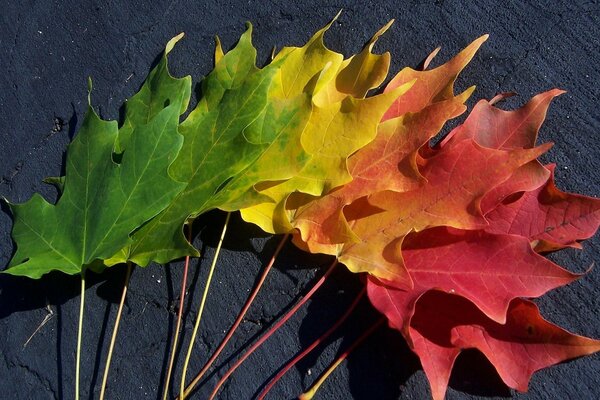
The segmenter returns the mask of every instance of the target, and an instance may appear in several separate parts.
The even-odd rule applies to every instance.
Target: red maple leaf
[[[568,359],[590,354],[600,350],[600,341],[572,334],[550,323],[542,318],[537,307],[530,300],[516,299],[511,302],[506,315],[506,322],[501,324],[489,318],[471,302],[460,296],[434,291],[430,291],[417,302],[414,315],[402,331],[413,351],[418,355],[431,387],[433,398],[439,400],[444,398],[452,367],[456,358],[463,349],[475,348],[481,351],[492,363],[502,379],[508,386],[521,391],[526,391],[532,374],[538,370]],[[398,324],[404,324],[393,311],[396,304],[404,302],[404,291],[387,288],[370,279],[368,283],[368,293],[373,304],[388,317],[390,325],[395,328],[402,329]]]

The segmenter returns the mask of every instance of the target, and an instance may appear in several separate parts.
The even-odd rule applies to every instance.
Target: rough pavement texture
[[[554,101],[540,139],[557,143],[545,160],[559,163],[557,182],[564,189],[600,196],[599,150],[600,112],[599,62],[600,8],[598,1],[530,2],[392,1],[354,3],[345,1],[289,2],[157,1],[98,2],[26,1],[3,3],[0,30],[0,194],[14,202],[24,202],[37,190],[52,199],[57,193],[40,182],[44,177],[61,173],[64,150],[81,122],[86,103],[86,77],[94,77],[93,102],[104,118],[118,118],[120,104],[137,90],[168,39],[183,30],[187,35],[170,58],[175,75],[191,74],[196,81],[212,67],[213,36],[218,33],[227,47],[233,46],[248,19],[255,24],[255,40],[261,60],[266,60],[272,46],[300,45],[342,8],[343,14],[327,36],[329,46],[347,55],[358,51],[371,34],[393,17],[397,22],[376,46],[393,54],[393,72],[405,65],[415,66],[438,44],[444,47],[435,63],[445,60],[486,31],[492,36],[459,80],[461,89],[475,83],[479,87],[469,104],[502,91],[517,91],[521,96],[506,103],[513,108],[540,91],[559,86],[569,93]],[[79,279],[53,274],[37,282],[0,275],[0,399],[73,399],[74,369]],[[107,399],[159,398],[179,295],[182,262],[163,266],[154,265],[134,272],[110,376]],[[418,362],[397,333],[383,328],[349,358],[322,387],[319,399],[424,399],[430,392]],[[341,269],[304,309],[241,368],[223,390],[220,399],[250,399],[274,371],[335,321],[359,290],[357,279]],[[279,238],[268,238],[235,216],[224,247],[191,368],[197,370],[233,320],[260,269],[273,252]],[[502,384],[493,369],[478,353],[470,352],[459,358],[448,393],[448,399],[512,396],[525,399],[600,398],[600,358],[597,354],[536,373],[528,394],[513,393]],[[305,255],[289,245],[225,355],[234,356],[302,294],[329,258]],[[96,398],[125,271],[117,267],[101,276],[91,276],[87,292],[82,367],[82,398]],[[547,318],[577,333],[600,338],[600,273],[594,271],[568,287],[550,293],[538,302]],[[272,393],[272,399],[291,399],[308,386],[342,348],[348,345],[377,315],[365,304],[333,340],[287,375]],[[184,343],[188,342],[201,287],[225,215],[216,211],[195,223],[196,245],[203,249],[204,258],[193,261],[189,296]],[[574,271],[585,271],[600,255],[600,242],[597,237],[587,242],[584,251],[567,251],[553,256],[554,260]],[[7,264],[14,249],[10,237],[11,219],[5,207],[0,215],[0,269]],[[224,369],[219,369],[193,398],[203,399]],[[52,318],[23,346],[50,310]]]

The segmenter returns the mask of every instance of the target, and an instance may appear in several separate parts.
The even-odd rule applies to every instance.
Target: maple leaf
[[[103,121],[94,111],[90,103],[80,131],[68,148],[63,190],[55,206],[36,194],[25,204],[10,204],[14,218],[13,237],[18,247],[5,273],[38,278],[54,269],[71,275],[81,273],[90,263],[108,258],[130,240],[129,234],[164,209],[181,189],[182,185],[171,178],[167,171],[182,145],[182,138],[178,132],[179,117],[188,104],[191,78],[175,79],[167,73],[167,55],[181,35],[169,41],[161,62],[152,72],[140,91],[127,106],[126,123],[119,129],[116,121]],[[147,103],[145,99],[155,97],[158,102]]]
[[[113,263],[130,259],[143,266],[151,260],[163,263],[180,256],[198,254],[181,234],[181,227],[185,221],[213,208],[231,211],[246,207],[275,202],[271,192],[255,190],[262,185],[267,187],[280,183],[289,187],[300,186],[310,193],[321,193],[327,185],[322,178],[328,168],[330,185],[337,185],[348,174],[343,165],[346,156],[336,157],[337,152],[352,153],[366,140],[357,138],[345,144],[347,137],[338,134],[340,129],[355,124],[359,126],[354,132],[363,133],[359,128],[367,125],[373,112],[379,120],[378,107],[383,111],[392,97],[405,89],[401,88],[390,94],[358,103],[351,100],[352,95],[364,96],[368,89],[382,83],[389,65],[389,54],[375,55],[369,53],[376,39],[387,27],[378,32],[362,53],[347,60],[323,46],[323,35],[332,23],[320,31],[302,48],[284,48],[266,68],[260,70],[253,66],[256,53],[250,42],[251,30],[245,33],[234,50],[225,54],[218,43],[215,53],[216,67],[203,83],[209,101],[202,101],[180,127],[185,140],[183,149],[170,170],[176,179],[186,182],[187,186],[166,210],[134,235],[135,244],[109,261]],[[330,131],[321,131],[324,119],[333,127]],[[339,88],[341,94],[338,100],[332,87]],[[226,88],[216,94],[213,87]],[[230,76],[228,71],[236,71],[238,76]],[[290,161],[281,164],[282,156]],[[330,137],[322,141],[323,135]]]
[[[302,238],[294,237],[297,244],[308,249],[312,252],[339,254],[339,244],[357,242],[356,236],[352,231],[344,214],[344,207],[364,196],[385,190],[403,192],[417,189],[425,182],[416,165],[417,153],[422,145],[438,133],[446,121],[459,115],[465,110],[464,102],[472,91],[468,91],[453,99],[432,104],[420,112],[386,121],[379,125],[377,138],[348,159],[348,164],[353,180],[323,197],[312,201],[294,212],[292,223]]]
[[[381,278],[409,284],[410,278],[398,253],[404,236],[413,230],[421,230],[438,224],[467,229],[478,229],[488,225],[483,215],[507,196],[519,191],[537,188],[547,179],[548,173],[533,156],[530,162],[517,164],[516,168],[499,170],[490,164],[489,176],[484,170],[485,161],[482,157],[468,168],[461,161],[471,162],[477,159],[472,149],[465,154],[459,148],[469,149],[469,141],[480,149],[479,156],[494,154],[491,150],[511,152],[532,149],[551,99],[564,92],[553,90],[537,96],[520,109],[508,112],[494,108],[491,102],[480,101],[464,123],[449,134],[435,150],[422,145],[430,136],[424,135],[420,141],[400,143],[398,152],[412,155],[407,165],[412,165],[413,182],[417,182],[420,174],[415,164],[420,163],[427,183],[418,190],[410,191],[410,187],[404,187],[407,175],[400,159],[391,158],[388,168],[389,173],[382,173],[376,152],[367,146],[350,159],[364,159],[363,165],[372,165],[370,179],[362,179],[359,172],[353,182],[300,210],[295,226],[299,228],[302,239],[295,238],[296,242],[314,252],[322,252],[337,255],[350,263],[349,268],[355,271],[367,271]],[[439,200],[444,197],[448,200],[449,193],[443,194],[438,191],[446,182],[443,171],[452,169],[456,165],[474,178],[471,170],[482,172],[480,180],[463,192],[465,203],[455,204],[459,197],[451,199],[454,204]],[[455,60],[467,61],[477,47],[473,44],[448,63],[438,68],[449,76],[450,84],[437,83],[434,87],[443,88],[450,87],[463,65]],[[386,213],[380,211],[393,209],[395,204],[402,205],[401,223],[396,223],[384,233]],[[365,214],[365,222],[351,228],[343,213]],[[389,142],[384,139],[381,143],[373,142],[373,147],[378,146],[381,154],[387,155]],[[375,243],[388,254],[368,255]],[[438,215],[432,215],[431,210],[421,206],[433,200]],[[455,175],[453,188],[466,184],[461,177]],[[370,195],[368,200],[347,206],[362,195]],[[425,97],[430,99],[441,95],[427,91]],[[376,235],[379,239],[372,240],[369,231],[380,230]],[[386,187],[397,194],[381,192]],[[417,132],[424,132],[423,126],[417,126]],[[361,224],[366,231],[358,235]],[[400,103],[391,108],[403,109]],[[432,76],[439,81],[440,72]],[[425,158],[419,159],[418,149]],[[442,122],[444,117],[434,113]],[[411,136],[402,131],[403,138]],[[419,89],[423,92],[428,88],[424,86]],[[460,157],[454,163],[452,157]]]
[[[538,188],[524,193],[517,199],[509,199],[485,215],[490,224],[486,231],[494,233],[503,233],[522,236],[533,242],[536,251],[552,251],[567,247],[581,248],[579,241],[592,237],[600,225],[600,199],[576,194],[562,192],[555,186],[554,177],[555,166],[551,165],[547,167],[549,175],[546,183]]]
[[[495,102],[504,97],[495,98],[490,101],[480,100],[475,106],[464,123],[452,131],[441,141],[440,147],[454,140],[462,140],[468,138],[473,138],[482,146],[490,148],[501,149],[530,148],[535,146],[539,130],[545,119],[550,102],[556,97],[566,92],[557,88],[535,95],[528,103],[518,109],[511,111],[506,111],[494,106]]]
[[[453,86],[458,75],[471,59],[488,36],[484,35],[469,45],[450,61],[432,70],[415,70],[408,67],[399,72],[386,87],[385,93],[413,81],[410,89],[395,100],[383,117],[376,137],[373,141],[349,158],[348,165],[353,180],[328,196],[312,202],[294,215],[294,225],[311,241],[308,237],[311,233],[320,234],[302,228],[303,220],[313,216],[317,217],[332,207],[323,206],[324,203],[331,203],[334,198],[339,200],[333,210],[339,213],[342,207],[365,195],[386,189],[401,192],[417,188],[423,181],[416,165],[419,149],[440,131],[446,121],[459,115],[466,109],[463,104],[474,90],[474,86],[458,96],[454,96]],[[309,209],[313,207],[316,211],[312,213]],[[346,224],[342,219],[339,226]],[[393,121],[385,122],[393,117]],[[324,232],[329,229],[321,228]]]
[[[432,289],[440,290],[462,296],[472,302],[490,318],[499,323],[504,323],[509,303],[516,297],[538,297],[550,290],[569,283],[578,277],[534,252],[526,238],[488,233],[482,230],[475,231],[461,230],[444,227],[439,227],[408,235],[402,244],[402,253],[404,264],[413,281],[413,287],[404,294],[402,304],[395,303],[396,310],[401,310],[403,319],[409,319],[413,313],[414,305],[423,294]]]
[[[181,154],[171,168],[172,175],[189,184],[165,212],[134,235],[135,244],[110,261],[115,262],[131,258],[143,266],[150,260],[165,262],[180,256],[196,254],[180,233],[181,227],[186,220],[213,208],[219,208],[230,211],[274,200],[266,193],[259,193],[254,189],[264,183],[268,185],[298,177],[300,172],[312,168],[307,167],[323,148],[310,147],[322,133],[320,124],[323,119],[348,113],[352,116],[339,118],[346,124],[355,123],[371,112],[370,106],[382,100],[366,101],[360,108],[346,99],[346,95],[330,107],[326,106],[316,109],[313,103],[317,92],[321,93],[319,103],[324,105],[334,94],[330,87],[337,84],[341,90],[364,96],[367,88],[382,82],[389,65],[389,54],[380,56],[369,53],[378,34],[360,55],[344,61],[340,54],[327,50],[322,43],[323,35],[332,23],[320,31],[302,48],[285,48],[276,56],[271,64],[262,70],[255,69],[248,77],[237,77],[241,81],[246,78],[247,83],[234,83],[222,97],[230,102],[244,96],[243,90],[253,89],[260,77],[270,75],[268,85],[263,80],[264,90],[260,99],[254,98],[242,103],[247,110],[234,103],[236,110],[228,109],[228,102],[214,103],[214,113],[227,125],[225,135],[236,136],[236,140],[224,139],[218,125],[208,128],[219,145],[205,149],[207,141],[201,125],[205,119],[210,119],[210,106],[200,104],[197,117],[194,112],[182,123],[181,130],[186,140]],[[256,56],[255,49],[250,45],[250,30],[241,38],[237,48],[225,55],[218,43],[216,53],[216,68],[205,81],[204,86],[214,85],[210,80],[229,79],[221,71],[244,71],[246,67],[234,68],[235,64],[253,62]],[[244,116],[244,123],[228,125],[237,113]],[[165,226],[169,231],[166,236],[175,240],[160,243]],[[320,192],[304,177],[304,187],[311,186],[310,192]],[[236,163],[231,163],[226,155],[235,151]],[[356,141],[346,152],[353,152],[361,141]],[[332,147],[336,139],[333,135],[327,146]],[[194,165],[194,171],[187,171],[188,165]],[[338,168],[338,175],[348,173]],[[218,99],[210,90],[206,88],[206,92]],[[281,163],[281,157],[285,157],[289,162]],[[346,108],[356,109],[354,114]],[[184,174],[178,173],[178,169],[184,170]],[[230,84],[219,83],[225,87]]]
[[[308,155],[301,170],[286,182],[260,186],[260,193],[269,197],[271,201],[240,210],[245,221],[259,225],[263,230],[273,233],[289,233],[293,228],[290,224],[287,203],[297,204],[304,203],[350,181],[351,177],[347,168],[347,157],[374,139],[378,124],[383,114],[393,101],[408,90],[412,83],[405,84],[386,94],[364,98],[369,90],[378,86],[386,76],[390,58],[389,54],[375,55],[371,52],[377,38],[387,30],[390,24],[379,30],[358,55],[343,61],[342,55],[325,48],[323,37],[331,23],[315,34],[303,48],[285,48],[279,53],[287,58],[282,66],[283,91],[287,93],[310,90],[313,95],[311,116],[301,137],[301,143]]]
[[[590,354],[600,350],[600,341],[575,335],[560,328],[543,319],[534,303],[523,299],[516,299],[511,302],[507,312],[506,322],[501,324],[490,319],[469,301],[460,296],[434,291],[429,292],[417,302],[414,315],[407,326],[400,315],[391,311],[397,303],[403,303],[404,291],[379,285],[371,278],[368,283],[368,293],[373,303],[380,311],[385,312],[391,326],[402,331],[410,346],[419,357],[430,384],[433,398],[437,400],[444,398],[452,367],[456,358],[463,349],[475,348],[481,351],[494,365],[500,376],[507,385],[520,391],[526,391],[531,375],[536,371],[568,359]]]
[[[480,100],[469,115],[466,121],[450,133],[439,145],[443,146],[450,141],[470,138],[476,140],[479,145],[490,148],[501,149],[531,148],[535,145],[538,133],[547,113],[551,100],[565,92],[556,88],[534,96],[528,103],[516,110],[506,111],[493,106],[495,102],[505,97],[505,95],[498,96],[490,101]],[[505,182],[491,189],[483,198],[480,205],[484,215],[491,210],[509,195],[522,191],[531,191],[543,185],[548,180],[549,172],[536,160],[523,166],[514,172],[513,176]]]
[[[544,167],[536,160],[521,167],[506,181],[490,190],[481,200],[481,209],[490,225],[485,229],[492,233],[504,233],[523,236],[533,242],[537,251],[549,251],[567,247],[580,247],[578,241],[591,237],[600,226],[600,199],[575,194],[565,193],[557,189],[554,182],[554,165]],[[480,100],[465,122],[451,133],[442,141],[441,147],[454,140],[475,139],[481,145],[486,147],[500,149],[532,148],[535,144],[540,127],[544,120],[551,100],[565,92],[557,88],[534,96],[525,106],[513,111],[505,111],[493,106],[493,101]]]
[[[168,172],[177,180],[186,184],[165,210],[133,234],[133,244],[112,257],[108,262],[115,263],[130,260],[141,266],[145,266],[151,261],[164,263],[186,255],[198,256],[197,250],[191,246],[183,235],[182,228],[185,222],[216,206],[213,201],[215,196],[238,174],[243,171],[262,154],[269,145],[263,141],[260,135],[267,129],[261,116],[267,106],[269,91],[278,69],[278,63],[272,63],[261,69],[255,66],[256,51],[251,42],[252,28],[248,23],[248,28],[234,49],[221,55],[217,49],[217,62],[214,69],[202,82],[202,97],[197,106],[181,124],[179,129],[184,138],[183,146]],[[254,122],[265,129],[249,128]],[[240,190],[244,191],[247,185],[240,183]]]

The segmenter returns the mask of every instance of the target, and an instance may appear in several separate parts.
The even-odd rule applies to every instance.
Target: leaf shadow
[[[63,366],[62,349],[63,319],[62,308],[59,304],[56,308],[56,363],[57,383],[58,381],[57,390],[58,398],[63,399],[64,397],[64,390],[63,386],[64,382],[63,377]]]
[[[119,128],[124,124],[126,116],[127,102],[126,100],[118,109],[118,118],[117,120]],[[155,67],[159,65],[163,57],[163,52],[161,51],[152,61],[143,76],[148,77],[151,71],[153,71]],[[137,94],[141,89],[145,82],[145,78],[138,86],[134,93]]]
[[[0,274],[0,319],[7,317],[16,312],[28,311],[42,308],[49,304],[53,306],[59,306],[80,295],[80,280],[79,275],[70,276],[54,271],[39,279],[35,280],[25,277]],[[97,274],[90,271],[86,275],[86,282],[87,290],[100,283],[105,283],[109,285],[122,285],[122,281],[112,277],[116,272],[110,269],[104,274]],[[111,296],[112,302],[118,301],[118,295],[116,300]]]
[[[287,363],[293,359],[299,352],[310,345],[328,329],[346,309],[360,291],[361,286],[357,279],[342,268],[338,267],[313,296],[308,304],[306,315],[303,318],[298,332],[301,345],[301,350],[289,356],[262,384],[254,394],[255,398]],[[284,385],[289,376],[295,372],[300,375],[303,386],[307,386],[306,377],[311,375],[312,368],[317,364],[322,351],[341,338],[345,337],[348,331],[352,329],[352,323],[347,322],[319,345],[284,376],[278,385]],[[324,272],[320,268],[316,273],[311,283],[305,285],[306,287],[299,289],[301,297]],[[315,260],[318,256],[301,253],[301,261]],[[360,314],[360,310],[365,305],[363,300],[353,314]],[[286,255],[294,251],[285,251]],[[351,316],[349,320],[353,320],[355,316]]]
[[[347,374],[350,392],[353,399],[399,398],[400,388],[419,368],[418,360],[410,350],[399,333],[388,328],[379,328],[361,345],[353,351],[344,364],[335,374]],[[305,317],[302,322],[299,332],[302,348],[309,346],[312,342],[337,321],[360,292],[363,286],[360,278],[342,266],[328,280],[312,299]],[[296,371],[300,375],[304,390],[308,388],[339,354],[346,350],[362,334],[379,319],[379,314],[370,304],[365,296],[345,323],[327,339],[296,365]],[[331,354],[330,346],[339,341],[335,354]]]
[[[90,381],[89,390],[89,394],[88,399],[93,400],[95,394],[94,389],[98,380],[99,372],[101,364],[103,352],[104,344],[110,315],[111,307],[111,303],[106,303],[101,325],[101,331],[96,348],[96,355]]]
[[[265,232],[255,225],[244,221],[239,212],[234,212],[231,216],[222,248],[232,252],[245,252],[250,253],[258,259],[258,264],[264,266],[268,264],[281,240],[284,240],[284,235],[273,235]],[[310,255],[294,246],[288,238],[273,267],[297,284],[297,279],[291,271],[303,270],[315,265],[324,265],[330,262],[331,257],[326,255]],[[225,219],[225,213],[220,210],[213,210],[202,215],[194,221],[194,238],[199,238],[203,246],[201,258],[206,247],[216,248],[219,240]],[[257,275],[254,285],[258,279]]]
[[[37,280],[4,274],[0,274],[0,319],[7,317],[15,313],[24,312],[43,308],[50,304],[55,310],[56,316],[55,320],[56,338],[55,346],[57,387],[58,398],[63,398],[65,381],[65,376],[63,372],[65,351],[63,344],[65,338],[63,334],[72,335],[72,332],[64,333],[63,305],[68,302],[80,296],[80,280],[79,275],[71,276],[54,271]],[[86,296],[90,295],[93,288],[96,287],[96,295],[107,301],[102,321],[99,339],[96,345],[96,353],[93,370],[90,376],[91,381],[89,394],[89,398],[93,398],[94,394],[93,389],[97,382],[103,354],[102,350],[105,346],[107,331],[112,303],[118,303],[121,291],[124,277],[124,268],[109,268],[102,274],[97,274],[90,271],[86,273]]]
[[[69,127],[68,128],[67,135],[69,139],[69,143],[71,143],[75,137],[77,131],[78,125],[78,120],[77,111],[73,102],[72,101],[71,106],[72,112],[70,117],[65,125]],[[67,155],[66,149],[62,152],[60,172],[60,176],[63,177],[66,175]],[[48,185],[54,186],[56,190],[55,196],[52,200],[57,200],[60,196],[60,192],[57,186],[50,184]]]
[[[361,346],[356,349],[348,358],[348,368],[350,391],[354,399],[387,398],[399,398],[408,381],[420,368],[420,363],[399,332],[385,326],[380,328]],[[372,313],[378,314],[373,308]],[[368,385],[363,384],[368,381]],[[362,330],[366,329],[363,325]]]
[[[241,217],[239,212],[232,213],[228,226],[226,236],[222,248],[233,251],[250,252],[256,255],[260,253],[254,245],[254,239],[267,239],[272,235],[265,233],[253,224],[246,223]],[[213,210],[200,215],[194,222],[194,238],[199,237],[204,246],[208,246],[214,248],[217,246],[225,220],[225,212],[218,210]]]
[[[67,123],[68,127],[68,136],[70,143],[74,139],[77,127],[78,119],[77,114],[74,103],[71,103],[72,114]],[[61,175],[64,176],[66,164],[66,151],[63,154],[62,166],[61,171]]]
[[[508,398],[512,397],[510,389],[505,385],[493,366],[480,351],[473,349],[469,349],[463,351],[456,360],[450,379],[449,386],[455,390],[477,396],[494,397],[503,397]]]
[[[306,270],[315,265],[324,267],[330,264],[332,257],[324,255],[312,255],[298,249],[288,240],[285,244],[273,267],[274,271],[270,273],[265,285],[273,284],[272,279],[279,280],[284,276],[288,278],[287,285],[292,286],[292,290],[287,294],[290,298],[283,307],[277,307],[276,311],[265,314],[265,310],[260,310],[261,302],[257,299],[243,321],[250,321],[257,320],[260,328],[251,333],[247,332],[243,338],[235,339],[235,346],[229,344],[215,363],[198,384],[193,395],[203,396],[207,383],[211,381],[245,351],[253,343],[283,317],[302,297],[306,289],[311,287],[321,274]],[[257,263],[263,267],[270,261],[276,248],[285,237],[281,235],[271,235],[265,233],[253,225],[244,222],[237,213],[232,216],[225,240],[222,248],[235,252],[250,252],[258,259]],[[205,246],[215,248],[223,225],[224,217],[223,212],[213,212],[201,217],[199,229],[201,229],[200,238]],[[254,278],[251,287],[255,287],[260,279],[262,268]],[[310,282],[299,286],[299,278],[300,274]],[[258,316],[251,316],[255,312]]]

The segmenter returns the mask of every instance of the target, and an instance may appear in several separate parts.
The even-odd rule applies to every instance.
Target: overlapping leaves
[[[182,232],[183,225],[187,220],[215,207],[211,203],[219,191],[225,190],[234,177],[254,162],[269,145],[266,141],[273,132],[269,131],[270,126],[261,123],[261,114],[265,112],[268,102],[269,90],[277,73],[278,65],[273,63],[261,69],[255,66],[256,52],[251,43],[251,26],[233,50],[222,56],[216,64],[214,69],[202,82],[203,96],[196,107],[180,125],[180,130],[184,140],[183,148],[169,169],[169,173],[178,181],[186,183],[184,188],[161,214],[133,234],[133,244],[122,252],[123,258],[114,258],[111,262],[129,260],[143,266],[153,261],[164,263],[186,255],[198,255],[197,251],[187,242]],[[246,189],[242,183],[237,187],[233,186],[229,197],[234,198]]]
[[[579,241],[593,236],[600,224],[600,200],[563,192],[555,187],[552,165],[544,166],[536,159],[551,147],[547,144],[536,146],[537,135],[551,100],[563,92],[555,89],[541,94],[516,111],[503,111],[493,105],[506,95],[478,103],[465,121],[433,147],[429,144],[448,121],[462,114],[474,87],[455,95],[454,82],[488,36],[477,39],[450,61],[432,70],[403,69],[390,81],[382,95],[366,96],[386,79],[391,55],[371,53],[377,38],[389,28],[389,24],[376,33],[360,53],[347,59],[324,46],[323,39],[330,23],[301,47],[285,47],[264,68],[257,68],[251,25],[233,49],[225,54],[217,42],[214,70],[202,81],[202,94],[195,109],[181,122],[190,98],[191,78],[175,79],[169,75],[166,57],[180,37],[169,42],[162,61],[150,74],[141,90],[127,104],[124,125],[99,119],[90,106],[80,132],[68,149],[66,175],[60,182],[62,193],[55,206],[36,195],[24,205],[11,205],[15,220],[13,235],[18,248],[7,272],[37,278],[53,269],[75,275],[97,261],[109,265],[130,260],[143,266],[152,261],[164,263],[183,256],[199,254],[183,236],[183,225],[209,209],[240,210],[244,219],[271,233],[294,233],[295,244],[309,251],[334,255],[353,272],[365,272],[369,299],[403,335],[420,358],[435,399],[443,399],[454,360],[463,348],[476,347],[490,359],[507,385],[525,391],[532,372],[563,360],[600,350],[600,342],[568,333],[542,319],[531,299],[579,278],[539,254],[567,247],[580,247]]]
[[[472,203],[464,204],[467,213],[460,218],[459,223],[433,225],[431,217],[437,220],[437,208],[428,208],[425,218],[430,224],[414,227],[402,241],[396,256],[413,284],[407,287],[397,280],[369,278],[367,283],[370,301],[388,317],[391,325],[400,330],[419,357],[431,384],[434,399],[443,399],[453,362],[462,349],[473,347],[483,352],[492,362],[507,385],[525,391],[532,372],[567,359],[591,353],[600,350],[600,342],[571,334],[543,320],[535,306],[522,298],[538,297],[549,290],[571,282],[576,276],[550,262],[536,252],[577,245],[578,241],[589,237],[598,229],[600,200],[561,192],[553,184],[552,167],[544,168],[535,159],[510,168],[508,162],[488,164],[479,159],[464,177],[451,183],[458,188],[468,188],[467,193],[476,194]],[[462,150],[467,142],[479,146],[479,151],[512,153],[534,148],[535,138],[551,99],[561,92],[551,91],[537,96],[523,108],[512,112],[506,112],[496,109],[486,102],[480,102],[465,123],[454,131],[435,149],[427,149],[428,155],[422,169],[426,178],[429,165],[447,149],[461,150],[455,157],[465,165],[477,159],[470,155],[463,161]],[[403,196],[372,196],[368,202],[386,211],[408,203],[409,192]],[[488,187],[483,191],[474,191],[467,183],[483,172]],[[469,205],[479,220],[473,226],[465,222],[472,215]],[[502,180],[494,180],[499,165],[503,170]],[[452,170],[448,164],[442,163],[442,172]],[[436,184],[436,179],[428,179],[428,184]],[[458,214],[454,208],[447,207],[454,215]],[[456,192],[450,204],[456,204]]]
[[[563,92],[555,89],[538,95],[522,108],[507,113],[492,105],[504,96],[478,103],[467,120],[432,149],[428,143],[440,130],[445,122],[464,111],[463,104],[471,91],[454,97],[451,84],[485,38],[481,38],[448,63],[431,71],[403,70],[389,85],[416,78],[413,88],[389,109],[379,127],[377,138],[348,159],[353,182],[289,212],[291,223],[299,230],[294,242],[310,251],[333,254],[354,272],[368,272],[367,287],[370,300],[388,319],[391,326],[401,331],[420,359],[431,384],[433,397],[439,399],[444,397],[453,362],[462,349],[473,347],[483,352],[495,366],[507,385],[525,391],[532,372],[563,360],[599,351],[600,342],[571,334],[542,319],[534,304],[526,300],[573,281],[578,277],[541,256],[539,252],[579,246],[579,241],[593,235],[600,223],[600,200],[561,192],[554,186],[552,166],[544,167],[536,159],[551,146],[535,146],[537,135],[551,100]]]
[[[289,205],[296,207],[324,194],[333,189],[349,182],[352,178],[348,172],[347,160],[350,155],[371,141],[375,136],[378,124],[388,107],[406,92],[413,83],[409,82],[387,93],[365,98],[368,91],[378,86],[386,77],[390,59],[389,53],[374,56],[371,52],[377,38],[387,30],[390,23],[375,34],[359,54],[346,60],[341,55],[326,48],[322,38],[330,25],[321,30],[302,48],[284,48],[275,59],[282,57],[289,59],[289,68],[284,68],[284,92],[291,93],[313,90],[313,111],[300,141],[307,154],[307,159],[300,171],[283,183],[261,188],[261,194],[269,197],[271,201],[241,210],[242,216],[246,221],[259,225],[263,230],[273,233],[289,233],[293,228],[289,221]],[[316,62],[325,66],[321,71],[314,67]]]
[[[241,209],[244,217],[257,223],[270,232],[285,219],[277,216],[291,191],[319,195],[347,181],[346,157],[368,141],[384,111],[409,85],[402,86],[388,94],[363,99],[367,90],[378,85],[385,78],[389,64],[389,54],[378,56],[371,53],[374,41],[385,29],[378,33],[359,55],[346,60],[339,54],[325,48],[322,39],[330,24],[318,32],[303,48],[284,48],[263,70],[255,67],[256,52],[250,43],[251,28],[246,32],[233,50],[225,54],[217,47],[215,68],[203,82],[204,98],[181,125],[184,144],[181,152],[169,170],[173,177],[187,185],[164,211],[133,235],[133,244],[108,262],[112,263],[131,260],[141,265],[154,261],[163,263],[182,256],[198,254],[183,236],[181,228],[187,220],[214,208],[231,211]]]

